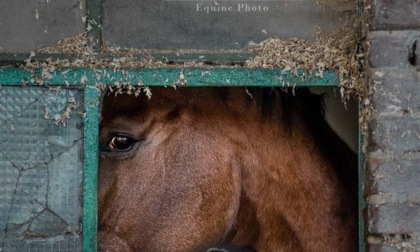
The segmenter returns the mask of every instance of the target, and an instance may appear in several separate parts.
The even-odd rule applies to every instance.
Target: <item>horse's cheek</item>
[[[132,250],[130,246],[123,240],[119,238],[119,237],[108,230],[104,231],[103,230],[99,230],[98,235],[98,252],[115,252],[120,251],[131,252]]]
[[[107,160],[106,160],[102,157],[101,156],[99,160],[98,181],[98,201],[100,209],[102,204],[103,205],[106,199],[106,195],[109,194],[110,190],[111,190],[115,175],[115,172],[112,168],[111,170],[108,163],[107,165]],[[98,212],[101,213],[101,211]]]
[[[157,230],[148,227],[152,223],[159,227],[156,223],[159,214],[158,210],[159,202],[149,193],[154,192],[161,194],[160,182],[161,176],[156,176],[150,158],[145,158],[150,152],[144,155],[138,154],[129,159],[121,160],[111,160],[105,159],[101,164],[99,182],[99,225],[98,240],[100,245],[101,251],[131,251],[131,249],[144,248],[150,243],[149,237]]]

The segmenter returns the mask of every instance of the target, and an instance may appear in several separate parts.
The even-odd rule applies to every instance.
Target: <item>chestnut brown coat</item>
[[[357,167],[355,156],[331,130],[323,119],[321,97],[312,94],[306,89],[297,89],[296,93],[273,88],[216,87],[210,88],[174,88],[154,87],[151,99],[144,96],[106,94],[104,98],[101,118],[99,180],[99,251],[203,251],[220,242],[227,241],[237,246],[263,252],[282,251],[329,251],[340,252],[357,251],[357,178],[355,174]]]

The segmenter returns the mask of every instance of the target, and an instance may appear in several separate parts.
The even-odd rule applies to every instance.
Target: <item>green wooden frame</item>
[[[183,73],[185,86],[284,86],[309,87],[322,86],[337,87],[340,81],[334,71],[326,70],[323,78],[305,75],[305,78],[300,71],[298,76],[288,73],[284,73],[282,69],[255,69],[222,67],[218,64],[232,65],[242,62],[252,57],[252,54],[223,53],[205,54],[184,54],[180,55],[156,53],[152,56],[158,59],[165,59],[176,63],[185,61],[210,62],[216,63],[214,67],[190,68],[177,67],[173,65],[168,68],[150,68],[117,70],[113,69],[73,68],[65,69],[58,69],[51,73],[52,78],[44,79],[44,86],[66,86],[65,81],[68,85],[82,87],[84,91],[84,108],[86,115],[83,121],[84,125],[84,173],[83,196],[83,251],[88,252],[97,251],[97,210],[98,138],[100,93],[95,85],[99,83],[107,85],[113,85],[117,82],[124,84],[154,86],[173,86]],[[7,86],[18,86],[25,82],[29,85],[38,86],[39,84],[30,82],[31,78],[42,76],[42,69],[36,69],[33,75],[23,68],[3,67],[0,71],[0,84]],[[365,251],[363,210],[365,206],[365,202],[363,194],[363,188],[365,160],[361,149],[359,155],[359,251]],[[94,20],[101,25],[102,5],[102,0],[86,0],[88,20]],[[94,42],[93,47],[98,54],[98,58],[111,58],[115,56],[101,53],[102,32],[100,26],[93,26],[89,33]],[[3,52],[0,56],[0,61],[7,61],[22,62],[29,57],[29,53],[12,54]],[[70,59],[75,56],[69,55],[47,54],[39,54],[34,58],[40,61],[50,58],[61,59],[65,58]],[[359,11],[362,9],[361,0],[359,0]],[[363,137],[360,132],[360,147]]]
[[[116,70],[112,69],[99,70],[84,68],[76,69],[61,69],[51,72],[51,79],[44,79],[44,86],[65,86],[64,81],[73,87],[82,87],[84,91],[84,110],[86,114],[84,121],[84,177],[83,200],[83,251],[90,252],[97,250],[97,190],[98,146],[99,104],[100,91],[95,85],[99,83],[107,85],[113,85],[117,82],[135,85],[139,83],[150,86],[172,86],[178,79],[181,72],[184,76],[185,86],[195,87],[200,86],[284,86],[286,82],[291,86],[303,87],[326,86],[337,87],[340,80],[333,71],[326,71],[323,78],[313,76],[299,77],[289,73],[285,74],[281,69],[255,69],[233,68],[172,68]],[[7,86],[17,86],[24,82],[32,86],[39,86],[38,82],[30,83],[31,78],[40,78],[42,74],[42,69],[37,69],[34,75],[22,68],[2,68],[0,72],[0,84]],[[81,85],[81,78],[85,80]],[[278,80],[281,75],[282,81]]]

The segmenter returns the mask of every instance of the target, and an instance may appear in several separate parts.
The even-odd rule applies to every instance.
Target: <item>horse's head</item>
[[[291,94],[284,95],[274,89],[267,92],[255,88],[250,95],[245,88],[152,88],[152,97],[108,94],[104,97],[100,133],[99,208],[99,248],[104,251],[201,251],[222,240],[229,240],[240,246],[248,246],[259,251],[352,251],[342,243],[354,243],[355,215],[348,207],[345,193],[336,173],[337,167],[345,170],[338,148],[324,144],[314,135],[315,129],[324,129],[324,122],[311,111],[305,112],[306,106]],[[326,152],[336,156],[339,164],[326,157]],[[323,151],[326,146],[333,151]]]
[[[230,230],[239,207],[240,171],[235,156],[235,147],[230,139],[234,132],[229,123],[233,118],[225,114],[226,106],[221,103],[202,100],[211,98],[211,94],[204,95],[212,90],[190,90],[187,97],[186,92],[179,92],[172,89],[156,88],[150,100],[145,96],[136,97],[132,95],[109,95],[104,97],[100,135],[99,206],[99,242],[101,247],[125,246],[137,251],[175,251],[200,250],[201,246],[215,243]]]

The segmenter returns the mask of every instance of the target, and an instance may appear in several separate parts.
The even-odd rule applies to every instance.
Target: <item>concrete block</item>
[[[416,152],[420,150],[420,118],[416,117],[407,117],[395,118],[389,117],[377,116],[374,121],[370,122],[370,131],[371,129],[370,140],[372,145],[376,145],[376,148],[380,149],[386,152],[402,153],[403,152]]]
[[[389,246],[390,245],[384,244],[370,244],[366,247],[368,248],[367,251],[372,252],[400,252],[400,250],[398,248]]]
[[[403,195],[398,198],[400,199],[408,200],[415,198],[420,198],[420,159],[407,160],[400,156],[396,157],[391,161],[386,158],[370,157],[367,159],[368,164],[368,168],[366,176],[368,182],[365,188],[367,195],[382,193],[382,194]]]
[[[418,251],[418,245],[419,243],[418,234],[372,234],[367,236],[367,251],[372,252],[385,252],[414,251]]]
[[[370,45],[369,52],[369,65],[374,68],[387,67],[396,67],[405,68],[414,66],[419,64],[419,59],[415,59],[413,55],[418,55],[418,51],[416,49],[420,43],[420,30],[413,30],[411,31],[394,31],[390,32],[380,31],[373,31],[368,34],[368,41]]]
[[[376,234],[403,234],[419,232],[420,230],[420,202],[406,202],[396,203],[387,203],[380,205],[368,205],[368,219],[367,228],[369,233]]]
[[[376,0],[374,1],[370,1],[371,6],[370,19],[370,28],[376,30],[395,30],[412,29],[416,29],[420,28],[420,3],[416,0],[408,0],[404,1],[400,0]]]
[[[372,100],[376,109],[380,115],[387,116],[394,116],[399,117],[417,113],[420,113],[420,72],[413,67],[409,68],[403,69],[372,69],[373,90],[374,89]]]

